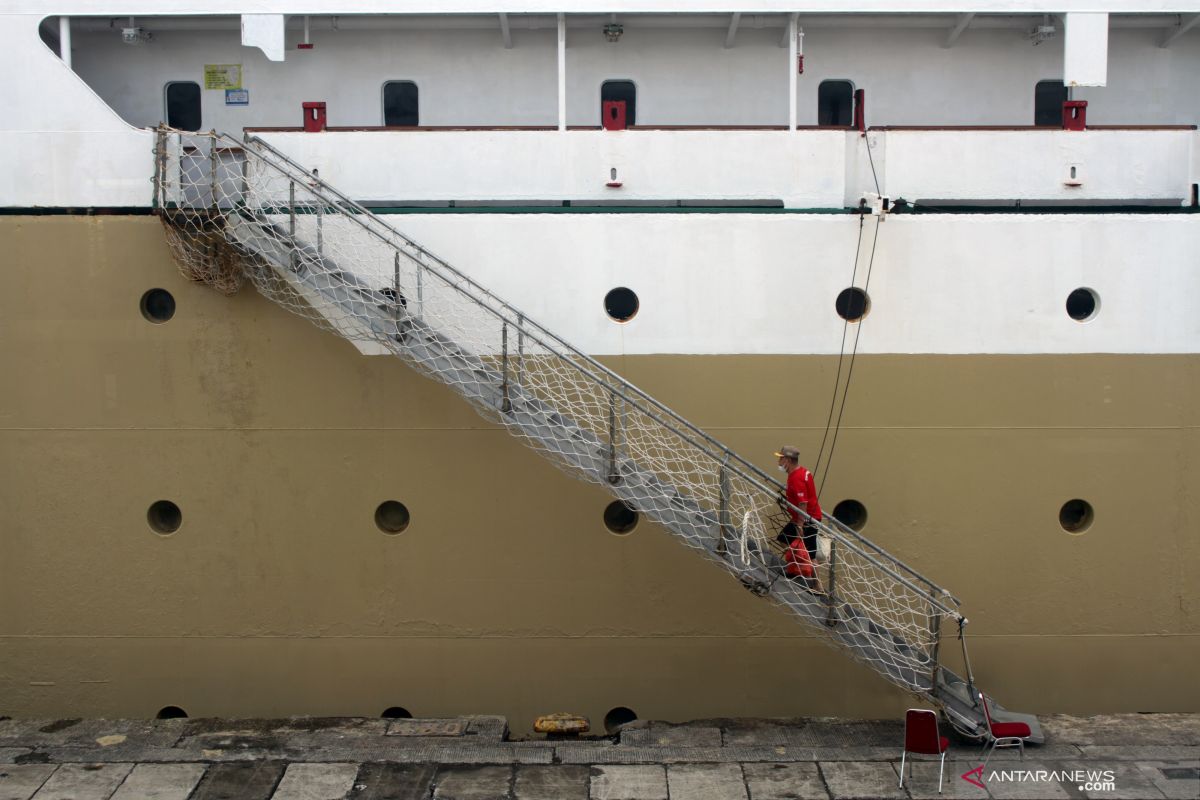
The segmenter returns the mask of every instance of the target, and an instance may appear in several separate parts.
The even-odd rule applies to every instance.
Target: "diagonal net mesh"
[[[812,575],[789,578],[777,534],[792,509],[785,509],[777,482],[666,408],[424,249],[262,141],[251,137],[243,144],[227,136],[161,130],[157,150],[157,205],[182,273],[229,293],[247,278],[259,292],[290,311],[353,342],[363,352],[393,355],[460,392],[484,417],[500,425],[573,476],[602,485],[632,509],[662,524],[683,542],[729,571],[750,589],[791,610],[823,638],[907,690],[929,696],[937,687],[937,647],[944,619],[961,620],[951,596],[831,517],[816,525],[830,552]]]

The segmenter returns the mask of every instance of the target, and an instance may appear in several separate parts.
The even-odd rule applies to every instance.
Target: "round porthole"
[[[1059,522],[1064,531],[1073,534],[1082,534],[1089,529],[1094,520],[1094,510],[1090,503],[1081,499],[1072,499],[1063,505],[1059,514]]]
[[[625,725],[637,720],[638,718],[635,712],[629,708],[625,707],[615,707],[606,714],[604,720],[604,725],[606,733],[611,734],[615,734]]]
[[[1079,322],[1086,322],[1095,317],[1098,312],[1100,305],[1098,294],[1090,288],[1078,288],[1070,293],[1066,301],[1066,309],[1069,316]]]
[[[168,290],[155,288],[143,293],[140,302],[140,310],[144,318],[152,323],[159,324],[167,322],[174,316],[176,308],[175,300]]]
[[[835,301],[835,309],[838,315],[848,321],[853,322],[861,320],[870,310],[870,299],[866,292],[856,287],[852,287],[844,290],[838,295]]]
[[[837,503],[833,510],[833,516],[844,525],[855,531],[861,532],[865,527],[867,520],[867,511],[864,504],[856,500],[848,499]]]
[[[637,526],[639,519],[638,513],[619,500],[611,503],[605,508],[603,516],[604,523],[607,529],[614,534],[623,535],[631,533]]]
[[[405,504],[392,500],[381,503],[377,508],[375,514],[375,523],[382,532],[391,535],[398,534],[404,531],[410,524],[410,514]]]
[[[402,707],[390,707],[382,712],[381,717],[385,719],[412,719],[413,715],[406,709]]]
[[[613,289],[606,294],[604,301],[605,310],[609,317],[618,322],[626,322],[632,319],[637,313],[640,307],[637,295],[630,289],[623,287]]]
[[[178,706],[167,706],[160,709],[156,715],[156,719],[175,719],[188,718],[187,712]]]
[[[159,500],[150,506],[147,513],[147,521],[152,530],[161,535],[167,535],[172,534],[180,528],[182,521],[181,509],[174,503],[167,500]]]

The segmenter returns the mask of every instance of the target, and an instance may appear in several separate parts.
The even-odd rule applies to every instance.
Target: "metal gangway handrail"
[[[622,458],[630,476],[657,482],[656,490],[669,494],[690,539],[707,524],[720,529],[718,545],[701,545],[736,574],[747,575],[752,571],[731,566],[726,540],[741,544],[744,563],[753,562],[770,595],[811,622],[824,621],[836,642],[900,686],[938,701],[939,669],[938,648],[943,620],[950,619],[961,630],[966,621],[959,611],[960,601],[945,589],[830,515],[818,522],[785,500],[780,482],[683,417],[410,238],[258,136],[248,134],[243,141],[216,132],[193,134],[160,128],[156,149],[155,204],[165,223],[182,230],[200,215],[224,227],[224,236],[244,253],[267,263],[294,283],[300,281],[297,259],[351,282],[353,270],[334,263],[322,249],[322,220],[331,216],[356,228],[395,254],[398,274],[400,256],[415,265],[418,301],[435,281],[483,311],[501,326],[499,354],[472,354],[455,345],[439,352],[444,364],[448,351],[466,356],[477,374],[486,373],[495,361],[503,366],[504,395],[499,417],[512,408],[510,394],[524,391],[519,379],[510,379],[510,357],[515,360],[525,344],[537,345],[545,357],[610,398],[606,449],[611,467]],[[756,509],[776,505],[812,523],[831,543],[827,593],[817,600],[781,580],[780,563],[763,548],[747,547],[752,512],[744,511],[740,526],[731,508],[731,484],[736,482]],[[709,474],[720,487],[717,509],[671,486],[671,467],[644,454],[620,453],[620,417],[631,412],[694,449],[710,462]],[[338,288],[337,302],[358,314],[370,329],[373,290],[348,284]],[[219,152],[237,153],[240,171],[229,188],[219,174]],[[296,233],[298,216],[316,215],[315,248]],[[569,426],[576,438],[586,440],[587,426],[570,421],[571,408],[563,408],[555,425]],[[914,617],[919,606],[927,611],[918,636],[912,619],[906,629],[882,620]],[[208,198],[198,174],[185,178],[189,168],[208,159]],[[435,339],[445,346],[448,340],[431,324],[423,328],[428,352]],[[288,194],[259,189],[264,179],[285,179]],[[183,146],[184,136],[209,141],[208,154]],[[271,247],[286,249],[293,269],[279,269],[285,260],[271,254]],[[265,232],[272,245],[255,244],[247,227]],[[852,583],[857,579],[873,581],[871,600]],[[621,498],[620,474],[609,471],[610,489]],[[902,667],[872,662],[884,650]],[[328,287],[311,284],[301,290],[330,296]],[[518,341],[517,351],[510,351],[509,330]],[[526,408],[545,402],[526,396]],[[555,410],[543,408],[540,425]],[[403,347],[385,342],[401,356]],[[664,510],[658,518],[672,528]],[[896,606],[877,610],[873,603]]]
[[[685,438],[696,437],[705,444],[693,443],[716,461],[733,460],[745,470],[744,478],[766,492],[783,493],[784,487],[782,483],[658,400],[539,323],[507,301],[502,299],[448,262],[389,225],[358,202],[313,175],[310,179],[326,193],[336,198],[343,208],[354,211],[356,223],[383,240],[397,239],[421,258],[426,269],[452,277],[457,288],[529,338],[545,345],[551,341],[570,354],[572,359],[564,359],[566,364],[609,388],[613,388],[617,395],[631,402],[637,398],[668,419],[660,422]],[[830,515],[827,522],[812,520],[825,534],[845,540],[850,538],[876,553],[901,572],[925,585],[929,590],[959,606],[962,602],[948,591]],[[257,135],[246,134],[246,143],[255,145],[304,174],[309,174],[304,167]],[[958,617],[958,612],[939,603],[943,612]],[[806,509],[790,506],[807,518]],[[585,362],[591,371],[580,366],[577,361]]]

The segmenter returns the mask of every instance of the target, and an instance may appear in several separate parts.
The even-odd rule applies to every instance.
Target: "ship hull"
[[[626,536],[604,528],[605,491],[571,479],[476,414],[453,393],[392,359],[368,357],[246,290],[229,299],[182,278],[173,267],[158,220],[145,216],[11,216],[0,218],[8,277],[0,365],[7,376],[2,430],[4,534],[0,541],[0,712],[24,716],[150,716],[169,705],[195,716],[374,715],[399,706],[420,717],[499,712],[524,732],[537,714],[569,709],[598,720],[622,705],[645,719],[808,715],[888,716],[911,700],[834,651],[647,520]],[[965,605],[975,678],[1012,707],[1037,712],[1200,711],[1192,667],[1200,658],[1197,434],[1200,357],[1193,353],[874,353],[859,354],[822,501],[828,510],[848,498],[867,507],[866,535],[959,596]],[[820,448],[839,360],[837,354],[600,354],[601,360],[741,453],[769,467],[780,443],[796,444],[812,463]],[[161,326],[141,318],[139,297],[157,286],[175,295],[177,314]],[[376,527],[375,508],[387,499],[405,503],[412,522],[396,536]],[[180,507],[183,524],[169,536],[151,530],[146,509],[164,498]],[[1087,499],[1096,515],[1086,532],[1069,534],[1058,523],[1062,504]],[[961,670],[957,641],[947,637],[941,651],[951,669]]]

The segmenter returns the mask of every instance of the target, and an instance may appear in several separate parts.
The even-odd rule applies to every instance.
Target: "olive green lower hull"
[[[6,291],[0,298],[0,525],[0,714],[35,716],[147,716],[170,704],[195,715],[374,714],[398,705],[420,716],[500,712],[525,731],[536,714],[567,709],[599,719],[617,705],[654,718],[820,714],[888,716],[912,702],[869,671],[808,636],[792,619],[646,521],[624,537],[604,529],[604,490],[572,480],[477,416],[450,391],[390,359],[369,358],[246,291],[230,299],[179,279],[152,218],[0,218]],[[859,357],[822,504],[855,498],[868,509],[865,534],[962,598],[976,679],[1011,708],[1034,712],[1200,711],[1200,539],[1198,411],[1200,356],[1115,355],[997,356],[890,355]],[[689,356],[608,357],[607,363],[745,455],[770,468],[778,444],[796,444],[812,464],[818,453],[838,364],[835,356]],[[174,320],[153,326],[137,310],[143,291],[167,288],[179,304]],[[1074,497],[1089,501],[1096,517],[1087,532],[1072,536],[1059,527],[1059,508]],[[150,530],[146,509],[163,498],[179,505],[183,525],[169,537]],[[398,536],[381,533],[373,514],[385,499],[405,503],[412,523]],[[947,639],[942,652],[951,668],[962,669],[957,640]]]
[[[608,710],[625,706],[644,719],[683,720],[722,717],[808,716],[893,717],[919,702],[897,691],[873,673],[811,639],[782,636],[687,636],[665,634],[577,636],[341,637],[109,637],[5,639],[4,714],[41,717],[152,717],[164,706],[178,706],[192,716],[256,717],[311,716],[378,716],[387,708],[401,707],[422,718],[494,713],[507,716],[514,733],[531,733],[534,716],[565,710],[589,716],[596,731]],[[1197,636],[1090,636],[976,637],[970,645],[979,685],[1016,710],[1038,714],[1197,710],[1194,667],[1200,658]]]

